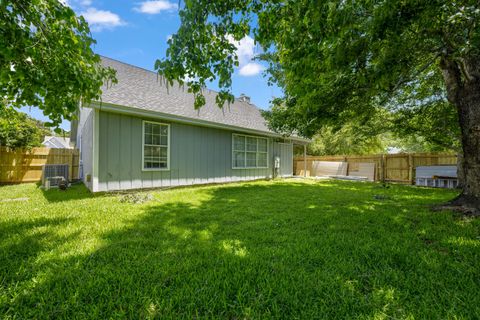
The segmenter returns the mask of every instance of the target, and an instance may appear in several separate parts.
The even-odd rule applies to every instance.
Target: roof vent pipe
[[[239,101],[250,103],[250,97],[242,93],[241,95],[240,93]]]

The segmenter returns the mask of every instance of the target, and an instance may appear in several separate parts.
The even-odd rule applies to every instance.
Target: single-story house
[[[45,136],[44,140],[42,143],[43,146],[50,148],[63,148],[70,149],[74,148],[70,145],[70,138],[68,137],[49,136]]]
[[[205,89],[206,105],[195,111],[193,95],[182,86],[168,87],[155,72],[150,71],[108,58],[102,57],[102,65],[116,69],[118,84],[103,86],[101,100],[80,107],[77,120],[72,121],[71,137],[80,152],[81,166],[81,177],[88,188],[94,192],[240,181],[293,175],[293,144],[305,145],[310,141],[299,137],[285,137],[270,130],[261,114],[260,110],[250,102],[248,97],[242,96],[232,104],[220,109],[215,102],[216,92]]]

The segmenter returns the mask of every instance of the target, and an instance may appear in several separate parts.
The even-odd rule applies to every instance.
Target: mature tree
[[[13,110],[4,110],[0,112],[0,146],[11,148],[28,148],[41,146],[45,135],[49,135],[53,133],[47,128],[46,128],[42,122],[28,116],[27,114]]]
[[[329,126],[322,127],[312,138],[312,143],[307,147],[309,155],[323,156],[324,155],[359,155],[384,153],[387,148],[385,141],[381,135],[369,136],[359,135],[351,125],[347,124],[340,129],[336,130]]]
[[[338,126],[325,125],[312,137],[312,141],[307,148],[309,155],[355,155],[376,154],[389,152],[392,147],[401,152],[459,152],[461,147],[460,140],[460,132],[455,111],[450,103],[443,103],[433,104],[387,112],[383,110],[367,121],[358,122],[354,119]]]
[[[357,155],[385,153],[394,141],[390,131],[392,114],[384,110],[379,110],[372,118],[361,121],[357,119],[353,118],[349,121],[336,126],[330,125],[323,125],[312,138],[312,142],[308,147],[309,154],[314,155]]]
[[[92,51],[91,46],[95,42],[91,37],[88,25],[83,17],[77,17],[72,9],[57,0],[0,0],[0,110],[8,108],[17,108],[23,106],[35,106],[41,109],[51,120],[51,126],[57,126],[64,119],[71,119],[78,107],[80,100],[89,101],[99,97],[101,82],[115,79],[113,70],[99,67],[100,57]]]
[[[458,122],[458,117],[455,109],[450,103],[446,102],[433,105],[425,105],[401,110],[393,114],[392,121],[390,126],[393,136],[398,144],[404,151],[413,152],[461,152],[461,134]]]
[[[234,45],[228,40],[232,37],[237,40],[251,33],[265,52],[261,57],[269,63],[270,80],[277,83],[285,92],[283,104],[277,104],[272,113],[274,128],[298,132],[309,137],[325,124],[337,124],[354,118],[368,118],[380,107],[388,106],[397,96],[438,85],[441,76],[441,90],[455,108],[461,130],[463,161],[461,176],[465,177],[462,194],[457,203],[467,202],[478,206],[480,199],[480,7],[478,0],[432,0],[322,1],[304,0],[286,1],[248,0],[186,0],[180,11],[181,26],[169,42],[167,58],[156,63],[157,70],[169,80],[182,81],[188,75],[190,90],[195,94],[198,108],[203,103],[202,88],[210,80],[217,80],[220,88],[219,105],[234,98],[230,93],[231,76],[237,61]],[[436,99],[437,90],[432,90],[432,99]],[[277,127],[279,117],[285,121]]]
[[[386,106],[392,115],[390,129],[399,142],[408,149],[417,149],[427,151],[450,151],[461,152],[461,132],[458,119],[458,113],[454,105],[447,100],[443,78],[437,66],[432,65],[430,70],[426,71],[425,77],[421,77],[402,86],[402,90],[397,90],[392,96]]]

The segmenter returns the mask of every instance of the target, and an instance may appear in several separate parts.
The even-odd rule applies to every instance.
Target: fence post
[[[69,174],[70,178],[69,176],[70,181],[72,181],[74,176],[74,148],[71,153],[70,151],[69,153],[71,166],[70,164],[70,170]]]
[[[412,185],[414,184],[413,169],[413,158],[412,154],[409,153],[408,155],[408,159],[409,173],[408,173],[410,184]]]
[[[305,144],[304,147],[304,177],[307,177],[307,149]]]
[[[381,154],[380,163],[380,176],[381,182],[385,182],[385,155],[383,154]]]

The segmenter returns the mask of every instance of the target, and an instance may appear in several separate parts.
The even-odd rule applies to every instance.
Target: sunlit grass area
[[[152,191],[153,199],[144,203],[122,202],[123,197],[118,195],[93,196],[80,184],[65,192],[57,190],[43,191],[33,184],[0,187],[0,319],[49,318],[84,319],[132,318],[136,319],[207,318],[230,319],[348,319],[480,319],[480,219],[472,220],[459,217],[449,212],[433,212],[428,209],[431,204],[443,202],[455,196],[455,191],[428,189],[394,185],[387,189],[377,184],[358,182],[284,180]]]

